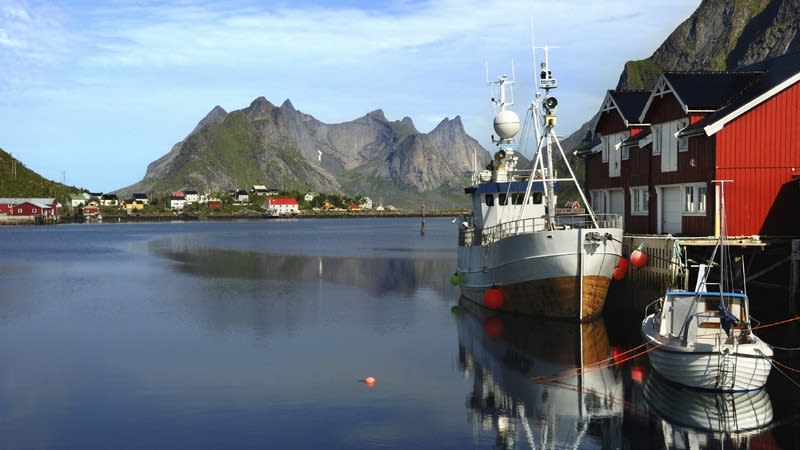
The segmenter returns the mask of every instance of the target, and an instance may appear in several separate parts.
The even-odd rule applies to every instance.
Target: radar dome
[[[520,126],[520,121],[518,116],[513,111],[507,110],[503,110],[497,114],[494,120],[494,129],[501,139],[512,139],[517,133]]]

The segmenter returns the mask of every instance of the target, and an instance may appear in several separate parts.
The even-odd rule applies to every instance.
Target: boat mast
[[[556,181],[572,181],[577,189],[595,229],[599,226],[595,215],[559,142],[555,132],[557,122],[556,111],[558,104],[557,99],[551,95],[550,90],[557,88],[557,80],[553,78],[549,66],[549,50],[554,46],[543,46],[545,59],[541,66],[541,71],[539,75],[539,87],[545,91],[543,99],[540,93],[536,93],[536,101],[532,103],[532,107],[535,111],[535,116],[539,117],[541,113],[538,109],[537,103],[541,103],[543,111],[543,133],[540,138],[539,148],[534,169],[542,163],[542,174],[547,211],[547,218],[551,228],[555,223],[555,199],[554,190]],[[558,150],[570,175],[570,178],[557,178],[555,172],[553,158],[554,147]]]
[[[544,89],[544,97],[541,101],[544,112],[544,130],[542,138],[545,152],[543,156],[545,159],[545,165],[542,176],[545,184],[547,218],[550,226],[554,226],[555,206],[554,190],[555,184],[553,165],[552,142],[555,137],[554,129],[557,122],[557,119],[555,114],[558,103],[557,99],[551,95],[550,90],[557,88],[557,80],[553,78],[549,66],[549,51],[551,47],[544,45],[544,62],[541,63],[541,69],[539,81],[540,88]]]

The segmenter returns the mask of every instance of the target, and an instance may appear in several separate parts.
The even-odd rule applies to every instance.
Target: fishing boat
[[[626,405],[622,373],[618,366],[607,363],[613,353],[603,319],[584,323],[575,323],[495,312],[462,299],[454,310],[457,322],[459,366],[469,384],[466,406],[467,420],[473,424],[475,442],[493,442],[492,448],[621,448],[623,439],[622,420]]]
[[[771,369],[772,349],[753,333],[743,266],[740,287],[735,287],[732,260],[726,240],[724,181],[716,181],[720,188],[720,233],[708,263],[699,266],[695,290],[667,290],[664,295],[648,305],[641,326],[641,332],[649,351],[648,357],[655,371],[670,381],[694,388],[717,391],[744,391],[762,388],[765,384]],[[716,281],[712,282],[710,274],[718,270]]]
[[[558,86],[549,66],[547,47],[543,47],[545,56],[538,82],[539,91],[527,111],[528,119],[520,135],[534,138],[516,140],[520,125],[519,117],[510,108],[514,98],[505,91],[515,82],[504,74],[489,84],[497,84],[498,95],[492,99],[495,108],[494,129],[498,136],[492,138],[497,149],[489,165],[473,171],[471,184],[464,192],[471,196],[472,212],[459,217],[458,260],[453,280],[466,299],[493,309],[534,316],[585,321],[598,317],[602,313],[613,272],[622,252],[622,218],[617,214],[598,214],[593,211],[555,134],[557,100],[550,92]],[[571,201],[569,207],[557,208],[560,183],[571,183],[581,200]],[[535,155],[530,164],[521,164],[522,145],[531,144]],[[569,176],[559,177],[555,155],[560,155],[560,166]]]

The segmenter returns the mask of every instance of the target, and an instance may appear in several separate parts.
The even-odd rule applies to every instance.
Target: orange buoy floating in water
[[[376,379],[370,375],[363,380],[365,384],[369,386],[373,386],[376,382]]]
[[[484,305],[488,308],[493,310],[499,308],[503,305],[504,301],[504,295],[500,289],[493,285],[493,286],[487,289],[484,294]]]
[[[646,247],[645,243],[641,243],[637,249],[632,252],[630,257],[630,261],[636,268],[640,268],[646,265],[648,261],[648,255],[646,252]]]

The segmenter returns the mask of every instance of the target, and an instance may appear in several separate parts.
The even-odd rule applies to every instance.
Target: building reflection
[[[458,313],[459,361],[461,369],[472,380],[472,389],[467,398],[467,414],[477,438],[492,437],[496,448],[569,448],[588,447],[618,448],[622,447],[623,385],[618,368],[614,365],[605,324],[602,320],[584,324],[542,320],[492,313],[462,300],[453,310]]]

